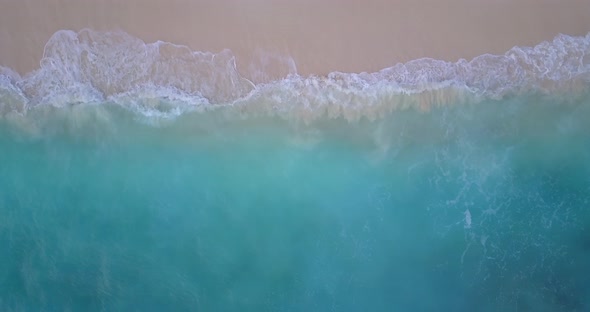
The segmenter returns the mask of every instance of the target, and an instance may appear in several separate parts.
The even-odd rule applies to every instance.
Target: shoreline
[[[483,54],[502,54],[516,46],[534,46],[544,41],[551,41],[556,35],[585,36],[590,30],[590,2],[577,0],[558,2],[547,0],[519,0],[488,3],[465,0],[450,0],[443,3],[433,0],[409,1],[370,0],[362,4],[349,0],[338,1],[328,0],[319,3],[309,0],[294,1],[278,0],[252,0],[246,4],[237,0],[198,0],[194,1],[130,0],[124,2],[112,0],[28,0],[20,1],[0,0],[0,65],[11,68],[22,75],[38,68],[45,44],[55,32],[65,29],[77,31],[87,28],[99,31],[121,30],[148,43],[162,41],[187,46],[194,51],[218,52],[227,48],[236,55],[238,67],[242,72],[251,64],[259,64],[264,55],[292,57],[299,75],[325,75],[331,72],[372,72],[420,58],[430,58],[452,62],[462,59],[469,60]]]

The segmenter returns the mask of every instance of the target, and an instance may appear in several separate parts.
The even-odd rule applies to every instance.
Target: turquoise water
[[[590,97],[583,94],[540,95],[527,94],[476,103],[436,107],[427,112],[413,109],[395,111],[372,121],[366,118],[351,122],[341,118],[321,118],[309,123],[261,115],[244,118],[229,117],[226,110],[186,113],[175,119],[152,120],[115,104],[84,104],[62,107],[39,106],[23,114],[7,114],[0,122],[0,311],[531,311],[589,311],[590,303]]]
[[[39,69],[24,76],[0,65],[0,311],[516,311],[590,311],[590,96],[590,33],[584,37],[559,36],[533,47],[515,47],[502,55],[485,54],[468,61],[415,60],[371,73],[331,73],[325,76],[299,76],[292,60],[276,65],[277,74],[252,65],[250,73],[239,71],[231,51],[203,52],[164,42],[147,43],[122,32],[57,31],[47,43]]]

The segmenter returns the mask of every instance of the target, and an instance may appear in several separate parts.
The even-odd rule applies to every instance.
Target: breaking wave
[[[297,74],[295,63],[290,58],[279,57],[263,62],[271,64],[246,73],[238,71],[235,56],[228,49],[218,53],[193,51],[187,47],[165,42],[146,43],[124,32],[100,32],[86,29],[79,32],[64,30],[56,32],[46,44],[40,68],[23,76],[6,67],[0,67],[0,114],[24,113],[36,107],[49,105],[59,107],[83,103],[115,103],[150,116],[175,117],[187,111],[224,108],[244,114],[272,115],[309,121],[324,117],[354,120],[364,117],[374,119],[395,110],[411,108],[428,111],[432,107],[464,102],[476,102],[482,99],[499,99],[516,94],[535,92],[548,94],[587,90],[590,80],[590,33],[584,37],[559,35],[552,41],[543,42],[534,47],[515,47],[502,55],[484,54],[469,61],[462,59],[454,63],[426,58],[411,61],[370,73],[351,73],[333,72],[325,76],[302,76]]]

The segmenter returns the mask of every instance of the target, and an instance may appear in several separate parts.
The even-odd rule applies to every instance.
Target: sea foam
[[[82,103],[96,103],[113,102],[148,115],[175,117],[190,109],[227,107],[241,114],[267,114],[310,121],[321,117],[342,118],[354,120],[364,117],[373,119],[395,110],[411,108],[427,110],[435,106],[500,98],[534,91],[546,94],[586,90],[590,81],[590,33],[584,37],[559,35],[552,41],[543,42],[534,47],[515,47],[502,55],[483,54],[470,61],[462,59],[455,63],[427,58],[397,64],[373,73],[351,73],[333,72],[325,76],[302,76],[297,73],[293,60],[285,57],[273,64],[283,75],[279,77],[264,73],[264,68],[253,68],[247,73],[240,72],[236,64],[236,58],[229,49],[218,53],[194,51],[185,46],[164,42],[147,43],[124,32],[101,32],[85,29],[79,32],[64,30],[56,32],[46,44],[40,68],[23,76],[8,68],[0,67],[0,94],[2,101],[0,112],[25,112],[39,105],[63,106]],[[156,102],[164,101],[174,109],[159,110]]]

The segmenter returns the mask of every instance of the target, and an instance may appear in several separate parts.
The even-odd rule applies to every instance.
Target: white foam
[[[467,208],[464,212],[464,223],[465,221],[464,228],[466,229],[470,229],[472,225],[472,219],[471,212]]]
[[[13,112],[20,113],[24,113],[27,108],[28,100],[27,98],[16,85],[16,81],[21,79],[17,73],[8,68],[0,66],[0,116]]]
[[[236,67],[235,58],[229,49],[217,53],[192,51],[187,47],[161,41],[148,44],[123,32],[98,32],[86,29],[79,32],[64,30],[56,32],[46,45],[40,68],[22,77],[7,68],[0,67],[0,95],[2,99],[2,110],[16,110],[25,111],[39,105],[62,106],[66,104],[112,102],[135,109],[146,115],[160,112],[158,101],[163,100],[175,108],[170,117],[198,107],[225,107],[243,114],[268,114],[312,120],[325,117],[355,120],[363,117],[374,119],[395,110],[413,108],[427,110],[437,105],[445,105],[488,98],[497,99],[513,94],[528,92],[547,93],[587,89],[590,82],[590,32],[586,37],[557,36],[552,42],[544,42],[534,47],[515,47],[503,55],[481,55],[470,61],[460,60],[454,63],[425,58],[398,64],[374,73],[332,73],[324,77],[303,77],[296,74],[296,67],[290,58],[267,59],[286,64],[285,70],[271,82],[265,78],[263,61],[258,68],[250,68],[251,77],[243,77]],[[168,107],[164,110],[166,115],[171,112]]]

